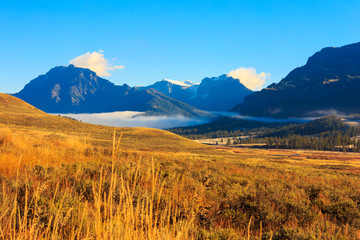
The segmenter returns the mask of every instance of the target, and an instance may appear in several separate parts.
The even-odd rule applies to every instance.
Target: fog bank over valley
[[[147,116],[143,115],[143,112],[125,111],[119,112],[104,113],[84,114],[58,114],[62,116],[69,117],[89,123],[109,126],[118,127],[143,127],[163,129],[173,128],[175,127],[192,126],[210,122],[210,118],[190,118],[182,116]]]
[[[144,112],[128,111],[120,111],[116,112],[104,113],[82,114],[55,114],[61,116],[73,118],[87,123],[103,125],[107,126],[120,127],[143,127],[163,129],[167,129],[180,127],[193,126],[208,123],[215,119],[210,117],[197,118],[185,117],[180,115],[168,116],[148,116],[144,115]],[[292,118],[288,119],[280,119],[261,117],[255,117],[238,115],[238,113],[228,112],[211,112],[214,116],[219,117],[227,117],[246,120],[262,122],[298,122],[298,123],[310,121],[311,119]]]

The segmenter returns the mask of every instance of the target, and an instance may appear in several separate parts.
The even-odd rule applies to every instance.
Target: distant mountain
[[[165,95],[183,102],[187,102],[191,97],[193,97],[199,84],[196,84],[189,81],[179,81],[167,79],[163,79],[163,80],[157,82],[151,85],[144,87],[137,87],[140,89],[154,89],[159,92],[166,94]]]
[[[199,85],[188,81],[184,82],[165,79],[149,86],[143,87],[140,89],[154,89],[170,97],[189,104],[197,108],[210,111],[228,111],[236,105],[244,100],[244,97],[252,93],[252,91],[247,88],[237,79],[235,79],[224,74],[218,77],[206,78],[203,79]]]
[[[234,107],[237,104],[243,101],[245,97],[254,92],[244,86],[238,79],[235,79],[224,74],[218,77],[204,78],[199,85],[195,94],[191,99],[189,99],[188,103],[201,109],[215,111],[227,111]]]
[[[36,78],[29,83],[18,93],[13,95],[48,113],[94,113],[120,111],[136,111],[145,112],[149,115],[181,115],[189,117],[192,116],[207,116],[209,114],[165,95],[152,89],[142,90],[136,88],[132,88],[127,85],[118,86],[96,75],[96,73],[88,69],[75,67],[74,65],[66,66],[59,66],[52,69],[47,73]]]
[[[319,116],[335,112],[347,114],[360,113],[360,42],[342,47],[327,47],[316,53],[308,59],[306,65],[295,69],[277,84],[272,84],[266,88],[245,98],[244,102],[235,107],[233,111],[240,112],[241,114],[253,116],[269,116],[282,118],[287,117],[296,117]]]

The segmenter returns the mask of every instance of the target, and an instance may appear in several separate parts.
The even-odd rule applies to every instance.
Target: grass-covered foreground
[[[321,152],[294,150],[272,150],[243,148],[209,147],[161,130],[138,128],[118,128],[114,138],[114,128],[85,124],[72,120],[46,114],[11,96],[0,93],[0,239],[360,239],[360,153]]]
[[[180,148],[169,151],[131,150],[122,148],[124,139],[119,130],[115,141],[108,140],[108,144],[95,144],[79,138],[40,132],[12,130],[8,128],[0,133],[0,239],[7,239],[279,239],[355,239],[360,237],[360,155],[353,153],[345,154],[322,152],[283,150],[263,150],[224,148],[220,149],[200,148],[191,152]]]

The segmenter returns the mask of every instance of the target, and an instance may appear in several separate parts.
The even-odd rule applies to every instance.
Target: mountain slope
[[[189,81],[185,81],[185,82],[166,79],[157,82],[151,85],[144,87],[139,87],[139,89],[154,89],[159,92],[163,93],[165,95],[175,99],[183,102],[187,102],[194,94],[194,87],[197,88],[198,84],[195,84]]]
[[[245,115],[260,116],[287,117],[296,117],[319,116],[327,113],[336,111],[346,114],[358,113],[360,110],[360,100],[359,96],[360,88],[360,43],[357,43],[337,48],[325,48],[318,52],[308,59],[306,65],[295,69],[289,73],[286,77],[277,84],[273,84],[264,89],[245,98],[245,101],[232,109]]]
[[[200,84],[195,84],[188,81],[184,82],[164,79],[146,87],[141,87],[141,89],[154,89],[170,97],[189,104],[197,108],[210,111],[226,111],[243,101],[244,97],[252,93],[252,91],[247,88],[237,79],[235,79],[224,74],[218,77],[206,78],[203,79]]]
[[[237,104],[243,101],[246,96],[252,93],[252,91],[244,86],[238,79],[235,79],[224,74],[218,77],[206,78],[203,79],[197,89],[196,95],[189,99],[188,103],[201,109],[215,111],[227,111],[234,107]]]
[[[174,99],[156,91],[156,90],[152,89],[148,89],[143,91],[152,96],[151,101],[147,102],[148,108],[146,115],[181,115],[186,117],[197,116],[204,116],[211,117],[212,115],[202,110],[193,107],[188,104],[182,102]]]
[[[28,134],[32,133],[37,134],[41,133],[46,135],[57,134],[66,134],[72,136],[84,137],[91,142],[96,144],[112,146],[114,130],[116,129],[117,134],[123,134],[121,145],[122,148],[139,150],[154,151],[161,149],[165,149],[170,152],[177,151],[182,149],[187,151],[204,149],[205,150],[209,148],[164,130],[145,128],[117,128],[91,124],[85,123],[62,117],[48,114],[13,96],[0,93],[0,128],[5,129],[9,127],[20,131],[24,131]]]
[[[88,69],[80,68],[69,65],[68,67],[64,66],[55,67],[47,73],[36,78],[29,83],[18,93],[13,95],[33,105],[46,112],[55,113],[94,113],[120,111],[134,111],[147,112],[147,114],[169,115],[200,116],[207,115],[207,113],[194,108],[186,104],[165,96],[162,94],[153,90],[141,90],[136,88],[132,88],[125,84],[121,86],[116,85],[107,80],[97,76],[94,72]]]

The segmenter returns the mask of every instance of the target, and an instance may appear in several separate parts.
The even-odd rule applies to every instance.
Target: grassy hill
[[[113,136],[115,128],[118,135],[122,135],[122,147],[126,149],[149,150],[154,151],[164,149],[168,151],[179,151],[183,149],[206,149],[206,147],[167,131],[147,128],[117,128],[91,124],[84,123],[71,119],[48,114],[38,109],[15,97],[5,94],[0,93],[0,125],[11,127],[20,130],[48,132],[50,134],[56,133],[85,138],[92,143],[112,146]]]
[[[117,128],[114,135],[114,128],[82,123],[77,121],[47,114],[11,96],[0,93],[0,239],[7,239],[356,239],[360,237],[360,172],[359,153],[320,152],[292,150],[232,148],[223,147],[215,148],[199,144],[165,131],[143,128]]]

